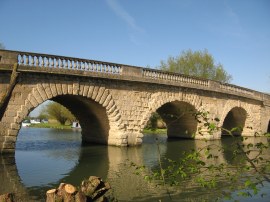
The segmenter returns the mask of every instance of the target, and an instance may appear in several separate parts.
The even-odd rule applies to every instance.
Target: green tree
[[[45,116],[56,119],[61,125],[63,125],[68,121],[72,122],[73,120],[74,122],[75,118],[73,114],[65,107],[60,104],[55,102],[51,102],[41,111],[40,116]]]
[[[189,50],[184,51],[177,57],[169,57],[165,63],[165,61],[161,61],[160,69],[163,70],[172,72],[179,73],[192,76],[196,76],[202,78],[214,80],[229,83],[233,77],[227,73],[224,69],[222,64],[218,63],[216,65],[213,57],[206,49],[203,51],[193,51],[189,49]]]

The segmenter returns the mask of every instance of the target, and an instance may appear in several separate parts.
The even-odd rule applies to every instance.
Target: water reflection
[[[176,160],[182,155],[183,151],[188,151],[192,149],[202,149],[211,146],[213,152],[220,157],[209,163],[219,164],[222,163],[236,164],[238,162],[232,159],[232,147],[230,138],[206,142],[202,140],[192,140],[184,139],[167,140],[166,135],[146,135],[142,146],[124,148],[95,145],[81,146],[81,137],[79,131],[46,129],[22,128],[18,137],[15,156],[1,156],[0,167],[0,180],[1,184],[6,186],[0,186],[0,193],[12,192],[16,192],[23,201],[44,201],[45,192],[49,189],[58,186],[60,182],[66,182],[71,183],[77,186],[84,179],[92,175],[97,175],[109,181],[114,189],[116,197],[121,201],[155,201],[160,198],[163,201],[168,201],[169,197],[166,189],[157,187],[153,184],[147,183],[140,175],[136,175],[133,168],[129,166],[130,161],[140,165],[145,165],[151,168],[158,168],[158,159],[160,154],[162,158],[168,158]],[[220,188],[209,191],[197,186],[186,180],[180,190],[170,190],[172,197],[175,201],[200,201],[204,199],[210,201],[219,196],[222,191],[222,186],[226,186],[225,182],[220,182]],[[255,143],[259,141],[263,141],[267,143],[267,139],[249,138],[244,144]],[[219,149],[220,147],[225,147],[225,152]],[[263,155],[269,156],[269,153]]]

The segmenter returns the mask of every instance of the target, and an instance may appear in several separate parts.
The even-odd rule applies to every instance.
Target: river
[[[92,175],[99,176],[110,183],[113,188],[116,198],[120,201],[197,201],[216,201],[217,198],[221,201],[231,201],[224,199],[222,194],[227,185],[226,182],[220,182],[220,186],[214,189],[208,189],[197,186],[189,181],[185,181],[182,185],[173,188],[169,187],[170,196],[165,188],[154,183],[149,183],[143,179],[142,175],[136,175],[133,168],[129,166],[132,161],[138,165],[145,165],[150,168],[158,168],[159,162],[159,153],[162,158],[178,159],[184,151],[203,147],[206,143],[200,140],[191,140],[183,139],[167,140],[166,135],[159,135],[149,134],[144,136],[142,146],[136,147],[121,148],[112,146],[94,145],[81,146],[81,135],[79,130],[38,129],[34,128],[22,128],[19,133],[16,144],[16,149],[15,156],[1,156],[0,167],[0,193],[13,192],[17,193],[23,201],[45,201],[45,196],[48,189],[56,188],[62,182],[70,183],[74,185],[78,186],[82,180]],[[248,201],[270,201],[270,184],[265,184],[261,188],[259,194],[251,197],[237,197],[237,191],[232,194],[233,200]],[[225,150],[219,157],[218,162],[227,163],[233,165],[238,162],[231,160],[232,150]],[[217,145],[230,148],[232,142],[232,138],[224,138],[221,140],[210,141]],[[265,197],[261,197],[262,193],[266,193]],[[158,138],[159,143],[157,146],[156,138]]]

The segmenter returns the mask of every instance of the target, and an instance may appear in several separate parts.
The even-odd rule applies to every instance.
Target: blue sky
[[[222,63],[225,69],[233,78],[232,83],[241,86],[264,92],[270,92],[270,0],[264,0],[140,0],[29,0],[0,0],[0,41],[5,45],[6,49],[53,54],[99,60],[132,65],[155,67],[159,65],[161,60],[165,60],[170,56],[177,56],[184,50],[190,49],[195,50],[202,50],[207,49],[214,57],[217,63]]]

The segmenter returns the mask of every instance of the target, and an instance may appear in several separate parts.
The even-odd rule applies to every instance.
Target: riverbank
[[[58,123],[39,123],[35,124],[32,124],[27,127],[36,128],[46,128],[63,129],[73,129],[72,126],[73,125],[62,125]],[[167,129],[154,129],[156,130],[150,129],[144,129],[143,132],[145,134],[165,134],[167,133]]]
[[[35,124],[32,124],[27,127],[36,128],[47,128],[62,129],[72,129],[71,125],[62,125],[58,123],[39,123]]]

